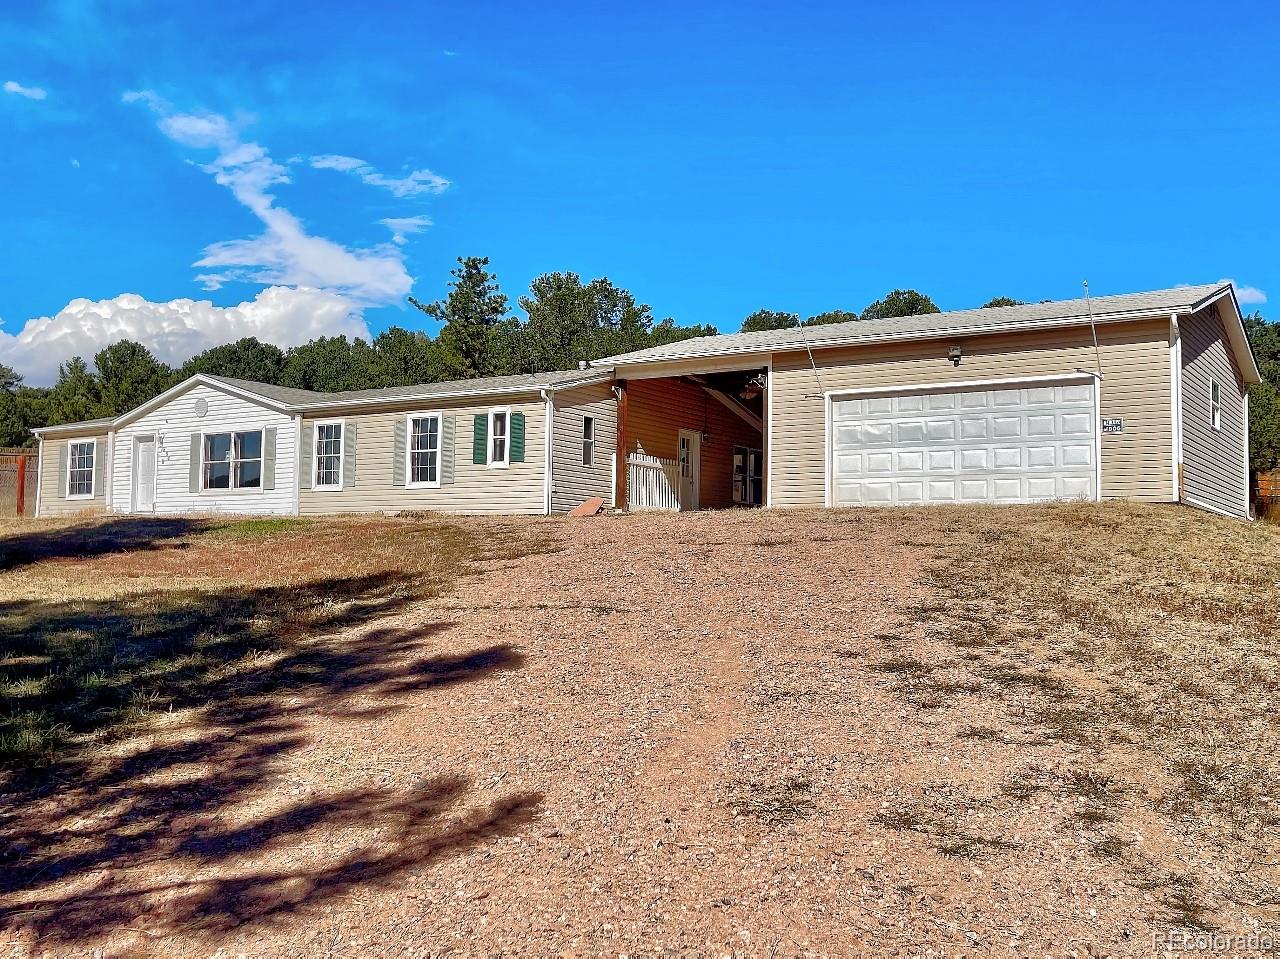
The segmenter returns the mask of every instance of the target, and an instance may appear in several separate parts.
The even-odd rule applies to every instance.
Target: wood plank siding
[[[1245,389],[1240,371],[1226,342],[1224,328],[1216,306],[1180,319],[1182,376],[1181,407],[1182,416],[1183,498],[1188,502],[1236,516],[1248,516],[1248,473],[1245,465],[1246,429]],[[1214,430],[1211,421],[1211,381],[1219,383],[1221,404],[1220,429]]]
[[[106,432],[43,439],[40,448],[38,512],[41,517],[67,515],[82,512],[103,512],[107,507],[107,492],[110,474],[109,436]],[[93,495],[89,497],[67,498],[69,449],[70,442],[95,441],[95,478]],[[27,495],[36,495],[32,489]]]
[[[567,512],[591,497],[600,497],[612,505],[618,413],[616,400],[611,383],[603,383],[554,393],[553,459],[552,464],[552,512]],[[584,420],[587,416],[594,419],[594,451],[590,464],[584,463],[583,438]]]
[[[699,503],[701,508],[718,508],[732,506],[732,450],[735,445],[763,448],[761,433],[732,412],[698,385],[681,379],[638,379],[627,381],[628,410],[624,439],[627,453],[640,452],[666,459],[678,457],[678,434],[681,429],[702,431]]]
[[[1027,333],[994,335],[959,339],[964,354],[958,369],[946,357],[950,341],[913,342],[815,350],[816,376],[804,351],[774,353],[773,362],[769,480],[773,483],[772,506],[822,506],[825,501],[826,452],[824,391],[846,388],[895,386],[1064,374],[1095,369],[1094,347],[1088,326]],[[1098,334],[1104,377],[1101,388],[1101,416],[1124,418],[1124,432],[1102,436],[1102,496],[1153,501],[1173,500],[1172,372],[1169,347],[1169,321],[1157,320],[1099,326]]]
[[[355,427],[344,432],[353,437],[354,464],[349,473],[352,479],[339,490],[312,490],[313,462],[303,465],[298,511],[303,515],[414,510],[472,514],[540,514],[545,511],[544,462],[546,435],[545,403],[536,393],[510,397],[493,397],[477,399],[442,398],[435,401],[422,401],[395,409],[310,416],[302,421],[303,435],[310,435],[316,422],[340,420]],[[396,423],[404,424],[409,413],[437,413],[453,419],[452,449],[442,442],[441,485],[437,488],[410,488],[403,484],[404,459],[395,452]],[[524,460],[498,469],[473,462],[474,416],[487,413],[494,408],[506,408],[524,415],[525,431]]]

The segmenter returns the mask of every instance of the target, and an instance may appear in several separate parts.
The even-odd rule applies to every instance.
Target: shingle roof
[[[1079,299],[983,309],[975,309],[769,331],[737,333],[691,339],[593,361],[592,368],[609,368],[618,365],[705,357],[715,355],[760,353],[858,343],[862,341],[993,332],[1056,325],[1078,320],[1086,323],[1090,308],[1095,319],[1102,321],[1133,313],[1188,312],[1209,297],[1225,288],[1225,284],[1209,284],[1142,293],[1094,297],[1089,302]]]
[[[32,430],[36,435],[55,433],[78,432],[92,432],[99,428],[104,432],[108,430],[115,418],[111,417],[106,417],[89,420],[48,426]]]
[[[377,389],[331,392],[318,392],[211,375],[209,379],[274,400],[291,408],[308,408],[341,405],[373,404],[460,394],[479,395],[494,393],[532,392],[545,388],[599,377],[603,370],[571,370],[541,373],[479,378]]]

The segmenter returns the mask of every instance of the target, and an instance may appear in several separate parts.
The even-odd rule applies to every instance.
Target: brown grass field
[[[0,955],[895,955],[1146,955],[1170,929],[1273,933],[1280,924],[1279,731],[1280,529],[1174,508],[1115,503],[1004,508],[718,513],[523,520],[347,518],[321,522],[219,518],[0,521]]]

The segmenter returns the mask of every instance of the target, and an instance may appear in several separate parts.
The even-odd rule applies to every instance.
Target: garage
[[[926,503],[1021,503],[1074,498],[1098,498],[1100,453],[1096,384],[1088,374],[1051,379],[973,383],[844,392],[828,396],[829,501],[836,506],[921,504]]]

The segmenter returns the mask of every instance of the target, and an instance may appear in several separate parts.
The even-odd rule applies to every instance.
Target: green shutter
[[[190,456],[189,463],[189,492],[194,494],[199,492],[201,488],[202,445],[201,433],[191,433],[189,439]]]
[[[510,419],[510,451],[509,462],[516,463],[523,463],[525,459],[525,416],[523,412],[512,412]]]
[[[487,452],[487,414],[476,414],[474,418],[473,437],[473,463],[477,465],[487,465],[488,461]]]

